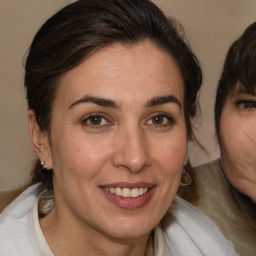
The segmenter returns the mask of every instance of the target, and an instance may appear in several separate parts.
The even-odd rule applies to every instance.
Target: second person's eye
[[[242,109],[255,108],[256,108],[256,102],[254,101],[241,101],[237,102],[237,104],[238,108]]]

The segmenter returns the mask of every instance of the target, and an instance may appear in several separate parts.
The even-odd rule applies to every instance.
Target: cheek
[[[220,133],[220,141],[221,151],[224,156],[232,157],[232,154],[235,158],[235,155],[239,152],[236,152],[238,148],[243,145],[240,145],[241,138],[240,134],[241,130],[240,129],[239,120],[237,120],[233,117],[234,118],[226,118],[226,114],[221,120]]]
[[[221,151],[229,156],[230,160],[234,160],[243,156],[252,155],[252,154],[256,155],[256,133],[254,133],[251,123],[247,120],[242,120],[234,118],[231,120],[222,122],[220,131],[221,147]]]
[[[180,178],[183,166],[186,160],[187,148],[187,142],[184,135],[184,137],[177,140],[173,140],[169,142],[162,143],[158,150],[157,157],[157,170],[156,170],[159,174],[157,176],[159,184],[161,184],[161,196],[159,196],[159,208],[163,210],[163,215],[167,210],[171,204],[180,184]]]
[[[158,165],[161,169],[164,174],[163,178],[170,177],[174,177],[174,176],[179,178],[181,172],[184,164],[186,160],[187,148],[187,141],[185,136],[179,136],[180,135],[165,140],[155,148],[154,157]],[[172,178],[166,181],[168,182],[172,182]]]
[[[249,119],[235,117],[228,121],[223,121],[220,132],[221,144],[221,153],[222,161],[225,173],[230,181],[234,184],[239,184],[235,178],[240,177],[244,177],[248,178],[252,169],[255,169],[256,163],[256,134],[252,131],[253,129],[251,120]]]
[[[100,141],[96,140],[91,141],[90,139],[86,138],[66,137],[64,135],[62,139],[56,139],[55,147],[53,149],[53,165],[55,173],[58,172],[64,175],[68,174],[77,175],[82,176],[80,175],[92,176],[102,167],[109,156],[111,154],[109,144],[107,141]]]

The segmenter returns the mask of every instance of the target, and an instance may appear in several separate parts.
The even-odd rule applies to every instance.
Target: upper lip
[[[100,187],[109,188],[113,187],[114,188],[118,187],[123,188],[127,188],[131,189],[136,188],[148,188],[148,189],[153,187],[156,186],[152,183],[146,182],[138,182],[134,183],[124,182],[116,182],[114,183],[105,184],[98,186]]]

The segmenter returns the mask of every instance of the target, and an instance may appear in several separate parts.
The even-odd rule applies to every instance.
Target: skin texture
[[[220,127],[221,155],[224,172],[231,184],[241,192],[250,197],[256,203],[256,134],[255,130],[256,124],[256,95],[248,94],[238,83],[236,88],[229,93],[228,97],[223,109],[220,122]]]
[[[134,46],[127,46],[118,44],[109,46],[101,49],[89,57],[82,63],[68,72],[62,77],[53,106],[51,129],[50,137],[40,130],[36,122],[33,110],[29,111],[30,134],[34,143],[35,149],[40,160],[45,162],[46,166],[54,170],[53,180],[56,204],[55,209],[40,221],[41,226],[47,240],[54,254],[63,255],[144,255],[147,241],[151,231],[159,222],[168,209],[175,195],[179,185],[181,172],[186,157],[187,147],[186,127],[183,107],[184,87],[182,78],[178,67],[172,57],[148,41]],[[100,187],[104,185],[122,182],[132,184],[140,182],[153,184],[152,194],[148,202],[141,207],[134,209],[123,209],[108,199]],[[95,97],[110,100],[102,105],[103,100],[95,102]],[[97,115],[96,119],[89,117]],[[157,102],[156,97],[161,98]]]

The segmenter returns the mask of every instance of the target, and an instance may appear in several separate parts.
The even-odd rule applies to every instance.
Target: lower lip
[[[107,191],[101,188],[102,191],[108,200],[110,201],[120,208],[128,210],[132,210],[140,208],[144,206],[149,202],[153,195],[155,190],[155,187],[153,187],[149,189],[147,193],[143,195],[136,198],[126,198],[118,196]]]

